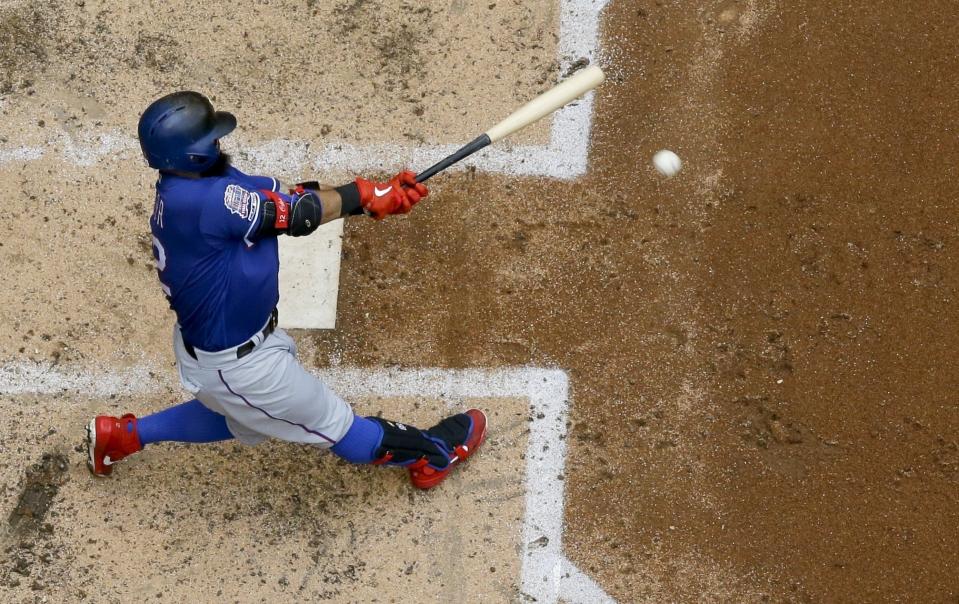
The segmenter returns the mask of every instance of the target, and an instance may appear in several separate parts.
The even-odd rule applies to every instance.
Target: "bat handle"
[[[484,133],[452,154],[451,154],[432,166],[418,174],[416,178],[417,183],[421,183],[427,180],[439,172],[444,170],[456,163],[491,144],[491,141],[488,135]]]

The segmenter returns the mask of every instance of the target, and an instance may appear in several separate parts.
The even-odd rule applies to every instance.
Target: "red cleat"
[[[487,429],[487,419],[485,414],[477,409],[471,409],[465,412],[472,422],[464,442],[453,449],[453,455],[448,465],[442,469],[438,469],[428,463],[426,458],[421,459],[409,466],[411,481],[414,486],[421,489],[431,489],[444,480],[456,466],[467,459],[475,453],[485,440]],[[427,431],[431,434],[443,423]]]
[[[88,466],[94,475],[103,477],[111,475],[113,464],[129,455],[142,449],[138,436],[135,415],[127,414],[119,418],[108,416],[98,416],[90,422],[87,429],[88,459]]]

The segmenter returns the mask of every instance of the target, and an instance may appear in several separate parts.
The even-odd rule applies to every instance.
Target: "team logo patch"
[[[226,189],[224,195],[224,205],[233,214],[237,214],[241,219],[253,220],[258,209],[259,201],[258,197],[251,192],[246,190],[239,186],[230,184]]]

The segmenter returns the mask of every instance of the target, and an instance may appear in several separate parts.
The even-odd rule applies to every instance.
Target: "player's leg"
[[[100,476],[110,475],[114,463],[152,443],[170,441],[196,443],[206,443],[232,439],[233,435],[228,428],[225,417],[207,408],[199,401],[194,399],[141,418],[128,414],[121,417],[99,416],[93,419],[88,426],[88,465],[93,473]]]
[[[205,443],[222,441],[234,438],[228,427],[224,416],[209,409],[198,400],[195,399],[138,419],[137,426],[140,441],[142,445],[168,441],[192,443]]]
[[[255,445],[269,438],[314,445],[320,447],[330,447],[340,439],[350,427],[352,416],[350,406],[323,383],[301,367],[286,346],[271,336],[261,347],[240,363],[215,370],[211,381],[206,381],[197,396],[205,404],[225,415],[231,431],[244,444]]]
[[[397,465],[408,468],[413,484],[420,488],[431,488],[443,480],[457,464],[471,456],[485,440],[486,430],[486,417],[481,410],[472,409],[466,412],[447,417],[434,426],[426,430],[381,418],[354,416],[352,425],[342,439],[331,447],[331,452],[352,463]]]
[[[397,465],[409,468],[414,484],[427,489],[443,479],[455,465],[472,454],[485,438],[487,418],[478,410],[455,415],[426,430],[378,418],[365,418],[354,416],[351,406],[297,362],[293,342],[282,330],[278,330],[243,362],[217,371],[218,387],[205,383],[200,396],[204,403],[226,415],[231,429],[241,442],[255,444],[267,437],[331,448],[334,453],[352,462]]]

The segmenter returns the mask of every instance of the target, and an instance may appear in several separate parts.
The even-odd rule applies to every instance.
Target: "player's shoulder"
[[[207,176],[196,181],[197,195],[205,205],[219,205],[224,204],[229,208],[240,200],[261,197],[261,183],[244,174],[234,168],[230,167],[221,174]]]
[[[196,200],[208,197],[209,182],[204,179],[192,179],[172,174],[160,173],[156,186],[157,193],[163,200],[165,205],[169,210],[180,211],[188,211],[197,207]]]
[[[231,183],[258,191],[266,190],[278,192],[280,188],[279,180],[270,176],[250,175],[240,171],[237,167],[230,165],[224,173],[224,177],[231,179]]]
[[[269,177],[248,175],[230,165],[221,178],[219,184],[222,189],[222,203],[227,210],[243,219],[253,220],[263,203],[267,198],[263,191],[279,191],[280,183],[274,178]]]
[[[208,219],[216,220],[234,215],[242,219],[251,220],[256,216],[265,198],[264,190],[275,191],[279,189],[279,182],[270,177],[250,176],[233,167],[229,166],[220,173],[193,179],[172,175],[163,175],[157,186],[161,196],[169,202],[170,208],[174,213],[182,215],[200,213]]]
[[[245,220],[250,220],[257,215],[261,202],[261,193],[247,182],[234,178],[224,177],[218,184],[223,193],[209,200],[211,204],[222,204],[223,208],[231,214]]]

